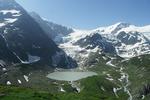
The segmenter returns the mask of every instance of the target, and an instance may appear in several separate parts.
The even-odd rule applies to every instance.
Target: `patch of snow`
[[[125,73],[121,73],[121,78],[117,79],[121,82],[124,81],[122,80],[126,78],[126,74]]]
[[[108,59],[104,56],[101,57],[105,60],[106,60]]]
[[[101,90],[105,91],[104,87],[102,86],[101,85]]]
[[[0,13],[3,13],[4,15],[8,13],[15,14],[19,14],[21,12],[14,9],[11,10],[0,10]]]
[[[145,95],[142,95],[142,100],[146,99],[145,98]]]
[[[11,85],[11,82],[9,81],[8,80],[6,84],[8,85]]]
[[[22,84],[21,80],[18,79],[18,83],[21,84]]]
[[[0,28],[8,24],[13,23],[19,19],[15,18],[6,18],[3,20],[6,20],[2,23],[0,23]]]
[[[28,55],[28,61],[24,61],[20,59],[21,63],[26,64],[35,63],[33,62],[38,62],[40,59],[41,58],[37,56],[33,56],[29,54]]]
[[[61,92],[66,92],[61,86],[60,89]]]
[[[106,74],[108,78],[109,77],[113,77],[109,74]]]
[[[11,16],[18,17],[22,15],[23,14],[14,14]]]
[[[0,66],[4,67],[6,64],[3,60],[0,60]]]
[[[112,60],[109,61],[105,64],[111,66],[113,67],[117,67],[113,64],[112,65]]]
[[[106,78],[107,80],[111,81],[115,80],[112,78]]]
[[[113,81],[114,80],[110,74],[107,74],[106,73],[107,77],[106,79],[110,81]]]
[[[2,68],[3,72],[4,71],[8,70],[6,68]]]
[[[6,25],[5,23],[0,23],[0,27],[2,27]]]
[[[27,83],[29,80],[28,76],[24,75],[24,79],[25,79]]]
[[[19,19],[16,18],[5,18],[5,23],[13,23]]]
[[[29,59],[30,64],[31,63],[36,62],[40,60],[40,57],[36,56],[28,55]]]
[[[113,91],[116,97],[118,98],[120,96],[117,95],[117,91],[119,91],[115,88],[113,88]]]

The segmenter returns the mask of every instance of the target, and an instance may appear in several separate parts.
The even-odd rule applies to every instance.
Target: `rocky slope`
[[[63,38],[61,38],[73,32],[73,29],[65,27],[66,26],[59,25],[51,22],[45,19],[40,17],[37,13],[33,12],[30,13],[30,14],[40,26],[50,38],[58,44],[63,42]]]
[[[16,85],[20,84],[24,85],[28,83],[29,79],[29,74],[34,73],[34,71],[40,72],[44,72],[43,73],[42,75],[48,71],[52,71],[53,69],[57,67],[62,68],[72,68],[77,66],[76,62],[70,57],[61,49],[57,46],[55,42],[50,38],[48,36],[46,33],[34,19],[17,3],[13,0],[0,0],[0,84],[9,84]],[[31,83],[27,85],[31,85],[33,83]]]
[[[14,59],[11,57],[13,60],[18,60],[18,64],[19,62],[24,63],[31,63],[35,62],[40,61],[46,64],[46,63],[53,66],[53,65],[63,67],[63,66],[67,66],[69,58],[61,49],[59,49],[55,43],[54,41],[47,37],[47,36],[45,33],[29,14],[18,4],[13,0],[1,0],[0,3],[0,27],[1,35],[0,33],[2,44],[5,45],[0,47],[2,48],[6,48],[6,51],[3,52],[5,52],[9,51],[8,54],[8,55],[16,57],[16,59]],[[64,62],[66,62],[66,64],[61,62],[61,59],[64,59]],[[58,58],[57,62],[53,60],[56,58]],[[4,56],[6,55],[4,54],[3,54]],[[5,49],[0,49],[3,50]]]

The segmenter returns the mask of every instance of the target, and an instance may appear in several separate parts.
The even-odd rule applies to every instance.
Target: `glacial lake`
[[[85,78],[92,76],[98,75],[96,74],[98,73],[87,71],[89,72],[79,72],[69,71],[67,72],[54,72],[47,75],[47,77],[54,80],[65,81],[75,81]]]

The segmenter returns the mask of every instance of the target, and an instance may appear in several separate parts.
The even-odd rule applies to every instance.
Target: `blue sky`
[[[34,11],[38,13],[41,16],[53,22],[67,26],[83,29],[89,29],[96,28],[101,26],[105,26],[117,23],[118,22],[126,22],[140,26],[150,24],[150,0],[15,0],[20,4],[28,11]]]

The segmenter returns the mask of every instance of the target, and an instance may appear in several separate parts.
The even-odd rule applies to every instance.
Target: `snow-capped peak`
[[[63,39],[67,40],[71,40],[71,42],[76,42],[78,40],[87,36],[91,36],[96,33],[101,34],[114,34],[118,32],[120,30],[124,28],[126,28],[130,26],[130,24],[128,23],[119,22],[115,24],[110,26],[105,27],[101,27],[93,30],[84,30],[74,29],[73,28],[74,32],[70,34],[66,37]]]
[[[150,32],[150,25],[145,26],[141,27],[136,26],[132,25],[130,25],[130,26],[122,29],[121,31],[130,32],[136,31],[141,33]]]
[[[118,26],[127,27],[132,24],[124,22],[119,22],[115,24],[114,25],[114,26]]]
[[[76,55],[76,51],[78,51],[77,53],[79,52],[88,50],[92,51],[96,48],[94,47],[99,47],[99,49],[101,49],[105,50],[107,44],[112,51],[112,48],[115,48],[116,54],[124,58],[129,58],[140,55],[150,53],[150,49],[149,40],[150,38],[146,38],[147,34],[146,36],[145,33],[149,34],[150,37],[150,25],[146,26],[140,27],[133,25],[132,25],[128,23],[120,22],[113,25],[105,27],[101,27],[93,30],[80,30],[74,29],[74,32],[64,37],[63,38],[64,42],[61,45],[61,46],[69,51],[69,55],[70,54],[70,50],[67,49],[69,46],[70,48],[75,47],[71,51],[74,55]],[[89,45],[90,47],[92,42],[94,44],[92,48],[87,48]],[[99,36],[102,38],[94,38],[95,34],[97,35],[95,36]],[[88,51],[86,55],[90,54],[89,53]],[[105,48],[102,48],[103,45]]]
[[[131,25],[128,23],[123,22],[119,22],[113,25],[104,27],[100,27],[96,29],[92,30],[94,31],[101,32],[101,34],[115,34],[116,33],[123,28],[129,27]]]
[[[101,27],[93,30],[82,30],[74,29],[74,32],[70,34],[63,38],[68,41],[69,40],[71,40],[71,42],[75,42],[80,39],[85,38],[87,36],[91,36],[96,33],[97,33],[107,38],[108,38],[111,37],[109,38],[117,37],[121,32],[125,32],[127,35],[127,33],[131,35],[130,33],[136,33],[134,32],[142,33],[144,35],[146,34],[147,38],[149,34],[149,38],[150,36],[150,25],[145,26],[141,27],[140,27],[133,25],[132,25],[128,23],[123,22],[119,22],[115,24],[110,26],[105,27]],[[147,34],[145,33],[149,33]]]

